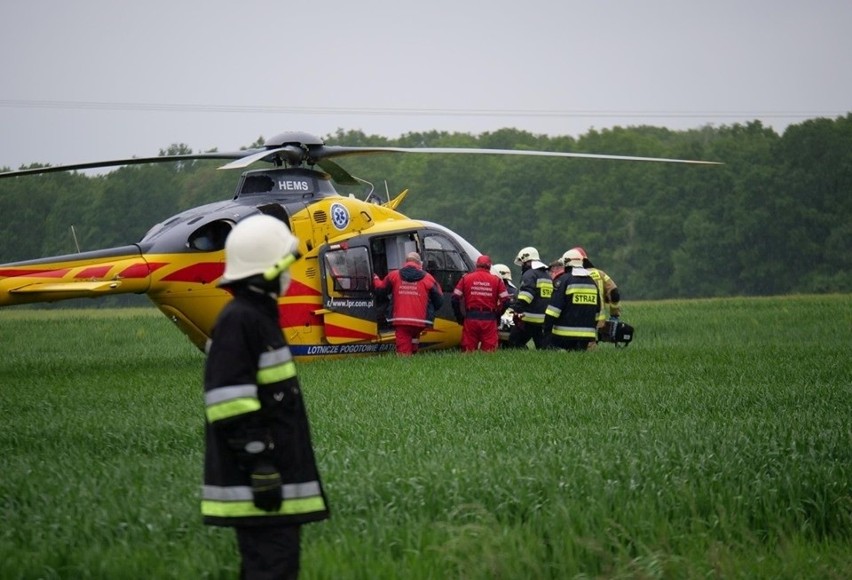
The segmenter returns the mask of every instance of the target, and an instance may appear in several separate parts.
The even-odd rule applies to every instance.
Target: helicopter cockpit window
[[[225,241],[233,226],[231,222],[222,220],[218,220],[204,225],[193,232],[189,237],[187,242],[187,246],[192,249],[206,252],[224,249]]]
[[[272,191],[275,184],[274,180],[270,177],[266,175],[249,175],[244,180],[239,194],[245,194],[266,193]]]
[[[440,234],[434,234],[424,237],[423,242],[424,249],[423,266],[440,284],[444,292],[452,292],[460,278],[468,271],[468,267],[463,258],[460,251],[450,239]]]
[[[330,281],[332,292],[339,294],[366,292],[371,291],[371,273],[367,247],[357,247],[328,251],[325,255],[325,266],[327,285]]]

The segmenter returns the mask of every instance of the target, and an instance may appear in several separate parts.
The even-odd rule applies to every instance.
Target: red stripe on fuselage
[[[109,271],[112,267],[112,265],[102,266],[90,267],[83,270],[74,277],[78,279],[95,278],[101,278],[105,276]]]
[[[65,268],[61,269],[30,270],[24,269],[16,270],[18,269],[0,269],[0,277],[17,277],[22,276],[39,277],[60,278],[65,276],[70,270],[70,268]]]
[[[320,296],[321,292],[315,288],[314,288],[296,280],[292,280],[285,296],[291,297],[296,296],[306,296],[311,297],[316,296]]]
[[[220,262],[212,263],[198,263],[175,271],[163,277],[161,281],[178,282],[190,282],[206,284],[210,283],[219,278],[223,274],[224,268],[224,264]]]
[[[321,317],[313,313],[320,307],[318,305],[307,303],[289,303],[284,305],[279,304],[279,320],[281,327],[314,326],[322,324]]]
[[[166,263],[150,263],[142,262],[131,266],[122,271],[118,276],[122,278],[145,278],[151,273],[168,264]]]
[[[325,325],[326,336],[329,337],[346,338],[356,340],[375,340],[377,335],[361,332],[351,328],[328,324]]]

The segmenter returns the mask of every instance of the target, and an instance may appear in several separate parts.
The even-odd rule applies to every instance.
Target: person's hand
[[[274,466],[268,463],[259,463],[254,469],[251,474],[251,485],[254,505],[259,509],[268,512],[279,511],[282,501],[282,484],[281,475]]]

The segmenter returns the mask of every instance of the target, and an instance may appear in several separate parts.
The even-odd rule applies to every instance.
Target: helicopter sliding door
[[[446,229],[430,224],[431,227],[412,232],[392,236],[374,237],[370,243],[372,262],[376,273],[380,276],[386,275],[388,271],[404,267],[406,255],[413,250],[419,252],[423,261],[423,269],[430,273],[440,285],[445,298],[443,306],[435,314],[439,317],[455,321],[450,298],[455,287],[461,277],[472,269],[475,249]],[[391,305],[377,296],[376,303],[379,329],[383,332],[393,330],[385,319],[391,314],[387,311]]]
[[[375,303],[372,291],[372,271],[370,267],[369,251],[366,246],[360,245],[334,244],[320,251],[323,276],[324,323],[326,339],[329,344],[339,344],[374,341],[378,338]]]
[[[399,235],[376,237],[372,238],[370,243],[372,262],[375,273],[383,279],[389,271],[402,268],[405,264],[405,257],[410,252],[419,251],[416,237],[413,231]],[[391,307],[390,296],[379,293],[375,295],[378,327],[380,332],[387,333],[394,331],[388,320],[391,316]]]
[[[449,345],[457,343],[457,331],[445,326],[448,321],[456,328],[450,297],[457,282],[464,274],[472,269],[475,250],[462,239],[440,226],[429,223],[429,227],[403,232],[390,232],[356,236],[343,243],[329,245],[320,250],[319,255],[322,273],[323,315],[325,335],[327,343],[345,348],[378,349],[393,347],[393,329],[388,322],[392,305],[385,295],[372,291],[372,274],[384,277],[389,271],[401,269],[409,252],[416,251],[421,254],[424,269],[434,276],[441,286],[446,300],[435,316],[444,320],[436,335]]]

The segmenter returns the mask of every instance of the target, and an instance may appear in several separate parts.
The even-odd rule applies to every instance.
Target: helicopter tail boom
[[[142,256],[138,246],[132,245],[123,247],[10,264],[0,266],[0,307],[14,305],[56,301],[80,298],[94,298],[112,294],[145,293],[150,285],[150,267]]]

